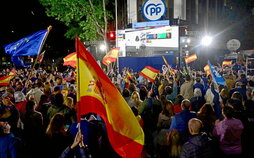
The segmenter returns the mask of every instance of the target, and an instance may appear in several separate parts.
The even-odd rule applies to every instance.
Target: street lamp
[[[213,38],[212,40],[212,37],[211,37],[207,35],[203,37],[201,41],[201,44],[204,46],[209,46],[212,42]]]
[[[101,51],[105,51],[106,49],[106,45],[105,44],[101,44],[99,47]]]

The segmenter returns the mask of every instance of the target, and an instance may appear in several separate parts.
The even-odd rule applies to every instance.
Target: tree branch
[[[98,22],[95,17],[93,13],[92,15],[93,11],[95,14],[95,10],[93,5],[91,1],[92,0],[89,0],[90,8],[91,6],[91,11],[90,16],[91,14],[92,19],[94,22],[96,27],[98,27],[97,30],[100,30],[100,33],[98,32],[100,35],[105,33],[103,29]]]

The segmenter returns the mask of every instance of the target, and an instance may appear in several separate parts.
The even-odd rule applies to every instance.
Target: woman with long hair
[[[140,108],[143,101],[140,99],[140,96],[138,92],[136,91],[134,91],[131,95],[131,99],[133,102],[135,107],[138,109]]]
[[[203,128],[204,132],[205,132],[209,135],[207,136],[212,136],[213,129],[215,124],[216,119],[216,115],[214,110],[211,104],[205,103],[200,109],[197,113],[198,120],[199,118],[203,123]]]
[[[59,157],[62,152],[72,141],[71,137],[67,131],[66,130],[64,122],[64,114],[60,113],[56,113],[52,118],[50,121],[50,122],[46,131],[46,135],[48,139],[48,143],[47,145],[48,149],[47,153],[49,153],[50,154],[46,156],[48,157],[53,157],[51,158],[58,157]]]
[[[44,134],[43,133],[43,117],[41,113],[35,110],[36,103],[33,101],[31,100],[26,103],[26,110],[23,121],[24,125],[24,137],[26,144],[26,148],[27,148],[29,152],[26,153],[28,153],[28,157],[38,157],[38,153],[40,156],[40,148],[37,147],[42,143],[42,142]]]

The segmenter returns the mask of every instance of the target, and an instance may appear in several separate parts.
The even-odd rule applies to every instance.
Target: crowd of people
[[[207,158],[211,157],[239,158],[252,157],[251,147],[254,140],[254,77],[248,77],[241,71],[232,68],[220,69],[219,71],[226,80],[226,85],[219,85],[213,81],[211,75],[204,72],[191,70],[189,66],[186,71],[177,70],[160,72],[153,83],[138,74],[127,67],[120,72],[116,71],[105,72],[125,99],[143,129],[145,136],[144,148],[140,157],[169,158]],[[40,69],[17,69],[14,78],[10,80],[10,85],[0,87],[1,104],[0,109],[0,157],[7,158],[11,157],[38,158],[42,157],[55,158],[68,158],[79,157],[84,158],[119,157],[111,146],[107,136],[105,124],[99,115],[93,113],[82,116],[80,123],[77,122],[76,113],[76,101],[75,69],[71,68],[63,72],[50,72]],[[0,76],[9,75],[10,69],[1,69]]]

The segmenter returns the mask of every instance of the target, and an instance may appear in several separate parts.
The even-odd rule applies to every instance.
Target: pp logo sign
[[[143,4],[142,8],[142,12],[145,19],[149,21],[153,21],[161,19],[161,17],[165,14],[166,10],[166,6],[164,0],[148,0]]]

